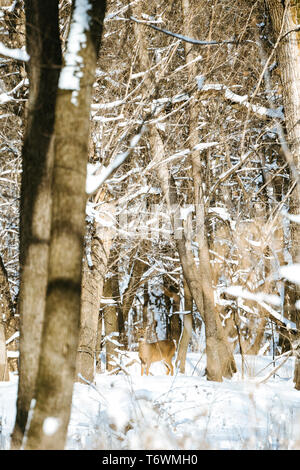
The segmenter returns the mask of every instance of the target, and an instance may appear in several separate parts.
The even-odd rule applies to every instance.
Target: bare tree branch
[[[129,19],[137,23],[142,24],[151,28],[159,32],[161,32],[168,35],[172,37],[175,37],[185,42],[187,42],[195,45],[206,46],[216,45],[231,44],[235,44],[237,45],[243,43],[254,43],[255,41],[248,40],[242,41],[240,41],[236,39],[232,40],[216,41],[205,41],[199,40],[192,38],[176,33],[158,27],[152,23],[150,23],[143,21],[139,20],[136,18],[130,15]]]

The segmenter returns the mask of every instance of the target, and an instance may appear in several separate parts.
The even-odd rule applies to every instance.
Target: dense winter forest
[[[300,448],[300,316],[300,231],[300,0],[0,0],[0,351],[0,449],[109,449]],[[94,419],[82,423],[90,412]]]

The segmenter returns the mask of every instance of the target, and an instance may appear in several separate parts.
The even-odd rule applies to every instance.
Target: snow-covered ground
[[[241,357],[235,356],[239,370],[232,380],[225,380],[221,383],[208,382],[204,376],[205,358],[191,352],[188,356],[186,375],[178,374],[172,377],[164,375],[164,368],[162,364],[153,364],[150,370],[154,375],[140,377],[140,366],[136,362],[127,368],[129,374],[121,373],[117,375],[98,374],[95,386],[75,383],[71,418],[69,428],[67,449],[124,449],[128,450],[147,449],[180,450],[213,449],[300,449],[300,392],[293,389],[293,358],[289,359],[276,373],[263,382],[273,369],[272,359],[267,356],[246,356],[244,379],[241,373]],[[17,387],[17,377],[12,377],[10,382],[0,382],[0,449],[9,449],[9,435],[14,425]],[[130,360],[137,357],[136,353],[130,353]]]

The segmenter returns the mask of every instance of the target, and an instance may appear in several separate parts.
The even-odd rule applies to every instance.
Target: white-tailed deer
[[[163,340],[151,343],[147,343],[145,339],[140,339],[139,346],[139,356],[141,363],[141,375],[143,375],[146,369],[146,375],[150,374],[149,373],[149,369],[152,363],[159,361],[163,361],[167,369],[167,376],[171,371],[171,375],[173,375],[173,371],[172,358],[174,356],[176,348],[174,340]]]

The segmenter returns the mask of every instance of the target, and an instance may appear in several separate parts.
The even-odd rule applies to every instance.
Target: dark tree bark
[[[164,292],[166,301],[170,302],[170,307],[171,307],[171,298],[172,300],[172,312],[169,318],[169,322],[167,322],[168,327],[167,330],[167,339],[172,339],[176,341],[176,346],[178,346],[182,328],[180,315],[176,312],[180,312],[180,298],[178,285],[171,285],[169,289],[165,283]],[[168,310],[170,314],[171,308],[169,308]]]
[[[58,1],[48,0],[41,2],[37,0],[25,0],[27,50],[30,55],[29,70],[30,89],[27,120],[22,154],[23,158],[20,213],[20,284],[19,303],[20,325],[20,357],[16,423],[12,437],[12,447],[20,447],[27,420],[30,403],[34,395],[40,348],[46,289],[50,223],[51,197],[50,185],[52,172],[53,156],[52,150],[56,95],[60,69],[62,61],[58,22]]]
[[[55,136],[52,190],[51,233],[49,249],[48,280],[46,294],[45,318],[43,327],[41,349],[35,396],[36,400],[25,443],[25,449],[64,449],[70,415],[79,332],[83,240],[85,227],[86,186],[86,169],[88,158],[89,121],[92,90],[97,58],[100,45],[106,2],[96,0],[83,3],[77,0],[73,12],[70,33],[74,24],[87,25],[80,36],[84,35],[85,42],[80,39],[78,55],[81,59],[73,72],[71,83],[59,82],[56,105],[54,130]],[[51,432],[47,432],[47,421],[50,417],[56,426]],[[77,84],[78,73],[80,77],[79,88]],[[81,6],[79,19],[78,6]]]

